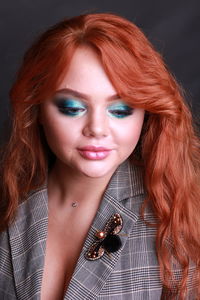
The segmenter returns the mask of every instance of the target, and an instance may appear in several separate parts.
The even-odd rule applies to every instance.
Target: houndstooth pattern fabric
[[[147,226],[140,216],[140,208],[145,196],[141,171],[139,167],[132,166],[128,160],[127,160],[116,170],[109,183],[93,223],[89,231],[79,258],[73,275],[64,298],[66,300],[132,300],[160,300],[162,292],[162,287],[159,275],[159,268],[155,248],[155,228]],[[0,299],[3,300],[40,300],[40,294],[44,262],[48,223],[48,199],[46,185],[40,189],[31,193],[27,200],[20,205],[18,211],[15,221],[8,229],[0,235]],[[105,224],[113,213],[120,213],[123,219],[123,227],[121,233],[122,246],[119,251],[112,253],[111,259],[106,253],[102,258],[95,261],[89,261],[85,259],[84,255],[94,241],[94,235],[96,231],[104,228]],[[155,222],[154,216],[149,208],[145,214],[146,221]]]

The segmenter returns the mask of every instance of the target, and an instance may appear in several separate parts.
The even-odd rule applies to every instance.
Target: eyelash
[[[86,108],[80,108],[76,107],[78,108],[73,107],[69,107],[59,106],[59,111],[69,116],[76,116],[80,113],[84,113],[85,109]]]
[[[131,115],[133,113],[133,109],[129,108],[127,109],[115,109],[109,110],[109,114],[111,114],[115,116],[116,117],[121,118]]]

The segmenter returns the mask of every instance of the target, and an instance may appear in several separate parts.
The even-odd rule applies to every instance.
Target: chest
[[[68,286],[70,280],[85,239],[83,232],[80,229],[80,233],[68,224],[69,230],[62,231],[60,228],[48,232],[48,235],[45,254],[45,266],[41,265],[42,257],[38,255],[38,263],[36,266],[37,255],[32,255],[33,252],[38,254],[41,250],[43,244],[37,242],[38,238],[38,227],[36,232],[27,235],[27,238],[31,236],[36,237],[29,252],[26,252],[26,261],[13,260],[13,265],[15,273],[20,262],[20,275],[24,270],[32,276],[28,278],[23,276],[23,282],[17,286],[17,294],[19,299],[29,299],[41,291],[40,280],[40,270],[43,269],[42,295],[41,300],[58,300],[63,299],[64,290],[68,290],[65,299],[99,299],[108,300],[120,298],[127,299],[158,300],[160,297],[162,288],[159,276],[159,268],[155,250],[155,233],[152,227],[147,227],[144,222],[139,220],[132,226],[125,215],[122,215],[124,222],[122,233],[128,234],[120,237],[123,243],[121,251],[112,254],[111,259],[106,253],[101,259],[91,262],[83,259],[84,266],[79,265],[78,274],[72,281],[73,285]],[[13,251],[16,244],[15,236],[12,232],[11,247]],[[87,247],[93,242],[93,232],[89,233]],[[29,292],[27,298],[23,297],[25,290]],[[99,225],[99,219],[94,228],[103,228]],[[38,290],[34,289],[35,286],[39,286]],[[44,224],[40,222],[42,230]],[[8,283],[7,277],[5,277],[6,283]],[[109,215],[113,213],[109,211]],[[26,246],[27,242],[23,245]],[[83,223],[81,227],[83,229]]]
[[[46,244],[45,262],[44,267],[42,283],[41,294],[41,300],[59,300],[63,299],[64,294],[67,289],[75,268],[86,237],[90,226],[90,221],[80,228],[78,230],[75,225],[69,223],[64,224],[66,226],[56,226],[50,223],[48,231],[48,236]]]

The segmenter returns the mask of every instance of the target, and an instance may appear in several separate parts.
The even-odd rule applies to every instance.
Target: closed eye
[[[83,115],[86,111],[87,109],[85,105],[80,101],[75,99],[61,98],[60,99],[56,99],[56,106],[57,106],[59,111],[64,114],[68,116],[74,117],[75,116],[79,116]]]
[[[81,108],[69,107],[60,106],[58,107],[60,112],[69,116],[73,116],[82,115],[86,110],[85,108]]]
[[[133,113],[132,112],[131,110],[109,110],[109,114],[110,113],[117,116],[127,116]]]
[[[126,106],[125,107],[113,109],[108,109],[108,114],[114,117],[120,118],[124,118],[128,116],[132,115],[133,111],[133,108]]]

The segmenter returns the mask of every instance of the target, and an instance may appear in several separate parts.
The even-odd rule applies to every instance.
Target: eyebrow
[[[83,100],[87,100],[91,97],[90,96],[86,94],[72,89],[66,88],[58,90],[57,89],[56,93],[66,93],[78,98],[85,99]],[[113,94],[115,95],[112,95],[108,97],[107,98],[108,101],[116,100],[120,99],[120,96],[117,94]]]

